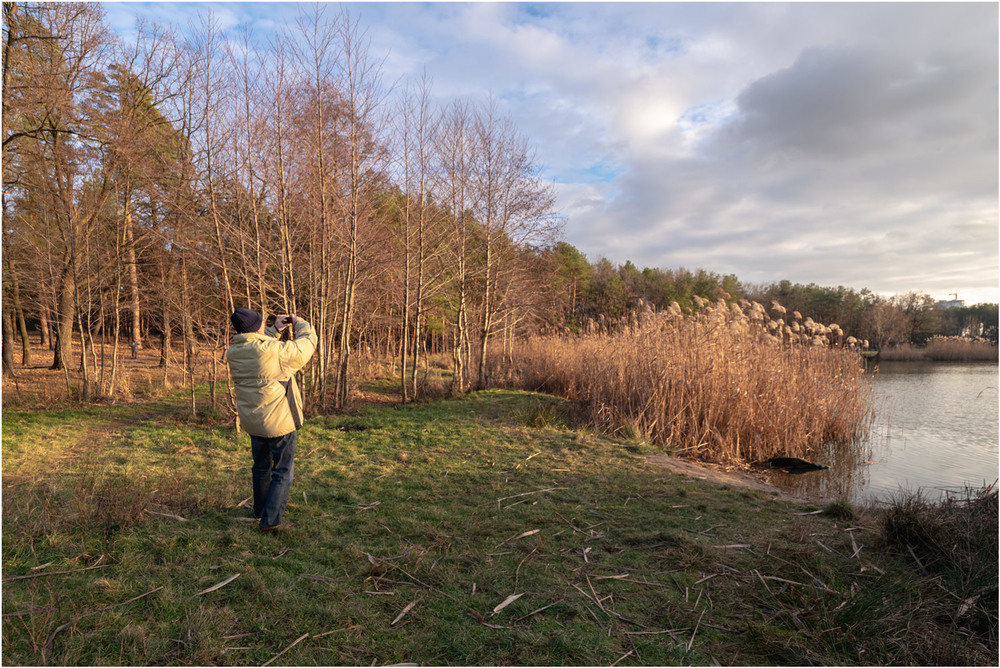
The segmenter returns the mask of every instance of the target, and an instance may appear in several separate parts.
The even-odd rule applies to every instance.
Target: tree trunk
[[[131,327],[131,335],[141,346],[142,338],[140,315],[140,300],[136,252],[134,234],[134,224],[131,211],[130,195],[126,193],[125,210],[125,238],[127,265],[127,274],[129,283],[130,297]]]
[[[72,263],[66,260],[60,276],[60,283],[57,289],[56,337],[55,354],[51,370],[68,369],[68,362],[71,358],[71,341],[74,319],[73,305],[74,301],[74,287],[72,277]]]
[[[48,316],[48,307],[47,303],[43,303],[39,309],[40,335],[40,344],[43,348],[52,349],[52,338],[50,335],[50,329],[51,327]],[[47,302],[47,299],[43,301]]]
[[[171,330],[172,324],[170,318],[169,308],[165,302],[162,309],[161,346],[159,366],[165,370],[168,368],[170,362]]]
[[[9,264],[11,278],[12,298],[17,329],[21,340],[22,354],[22,366],[27,366],[31,364],[31,352],[24,312],[21,301],[17,274]]]
[[[13,338],[13,324],[9,309],[5,300],[2,310],[2,374],[5,376],[16,377],[12,353],[14,345]]]

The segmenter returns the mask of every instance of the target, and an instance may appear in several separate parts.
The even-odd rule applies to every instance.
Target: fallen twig
[[[858,547],[853,535],[852,531],[849,535],[851,539],[851,543],[854,550],[850,558],[858,558],[860,562],[859,554],[863,546]]]
[[[4,612],[2,615],[3,618],[12,617],[17,617],[28,616],[34,614],[43,612],[47,612],[52,610],[55,608],[48,607],[46,608],[37,608],[29,609],[13,612]]]
[[[314,640],[320,638],[339,632],[344,631],[351,630],[358,627],[355,624],[350,626],[332,630],[313,636]]]
[[[542,607],[514,620],[518,622],[523,620],[534,615],[543,611],[548,608],[564,601],[561,598],[560,600]]]
[[[598,606],[603,611],[607,612],[607,611],[602,604],[600,598],[597,594],[589,578],[589,576],[585,575],[585,578],[591,591],[593,595],[594,599],[593,599]]]
[[[187,522],[191,520],[174,514],[158,512],[146,509],[145,512],[149,514],[166,517],[172,519],[183,522]]]
[[[206,589],[195,594],[194,596],[200,596],[207,593],[217,590],[228,584],[242,575],[238,573],[223,581]]]
[[[262,664],[262,667],[269,665],[296,645],[303,640],[309,637],[308,633],[301,636],[293,642],[293,643],[266,662]]]
[[[522,596],[525,594],[523,593],[519,594],[513,594],[509,596],[502,602],[493,609],[492,614],[495,615]]]
[[[18,580],[29,579],[39,577],[68,574],[86,571],[101,568],[106,568],[110,566],[110,564],[104,565],[97,565],[80,569],[34,573],[29,575],[15,576],[1,580],[4,582],[8,582]]]
[[[630,651],[620,657],[617,660],[610,664],[610,666],[614,666],[622,660],[635,653],[632,649]]]
[[[701,623],[702,619],[707,611],[708,610],[703,610],[696,624],[696,626],[688,643],[686,649],[686,651],[690,652],[693,645],[694,640]]]
[[[556,487],[554,488],[548,488],[504,497],[497,499],[498,510],[502,501],[520,497],[525,496],[567,489],[560,487]]]
[[[635,635],[658,635],[667,634],[674,636],[679,633],[683,632],[686,629],[666,629],[668,630],[654,631],[624,631],[623,633],[630,636]]]
[[[533,530],[526,531],[514,537],[509,538],[497,545],[494,549],[497,549],[508,542],[536,534],[540,532],[540,529],[535,529]]]
[[[391,623],[390,626],[394,626],[398,622],[418,604],[423,598],[420,598],[413,601],[406,606],[404,608]]]
[[[581,534],[586,535],[584,531],[582,531],[575,526],[568,520],[558,512],[555,512],[555,514],[568,524],[572,530],[576,532]]]

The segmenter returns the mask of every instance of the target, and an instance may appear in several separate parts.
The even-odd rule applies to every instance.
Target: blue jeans
[[[253,492],[253,507],[254,515],[259,518],[261,528],[279,524],[286,506],[294,468],[294,454],[297,432],[295,431],[280,437],[268,438],[250,435],[253,460],[252,472]]]

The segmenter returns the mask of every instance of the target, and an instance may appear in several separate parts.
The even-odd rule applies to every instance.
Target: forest
[[[138,22],[135,38],[126,42],[110,31],[99,3],[4,3],[3,13],[3,373],[14,378],[22,367],[50,365],[83,400],[112,399],[125,391],[121,360],[131,341],[158,352],[161,369],[180,369],[193,386],[196,378],[224,380],[230,311],[242,305],[269,315],[294,312],[313,323],[320,339],[315,361],[306,369],[305,388],[312,407],[339,409],[349,404],[364,363],[392,359],[403,401],[422,396],[431,355],[447,360],[451,395],[489,386],[488,349],[508,349],[534,335],[612,331],[643,309],[698,311],[705,299],[773,301],[883,348],[903,343],[921,344],[934,335],[996,337],[997,305],[942,310],[929,295],[914,293],[885,298],[868,291],[781,282],[757,286],[705,270],[646,268],[589,258],[562,238],[565,222],[528,139],[492,98],[434,102],[432,79],[388,82],[361,24],[345,10],[311,6],[266,45],[242,28],[237,39],[227,38],[215,17],[199,16],[182,29]]]

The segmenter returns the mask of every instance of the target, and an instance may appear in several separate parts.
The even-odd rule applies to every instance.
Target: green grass
[[[190,422],[168,405],[37,412],[5,411],[3,418],[3,657],[8,665],[215,665],[262,665],[283,651],[276,665],[361,665],[397,663],[483,665],[862,664],[917,663],[934,653],[914,651],[906,629],[935,630],[939,648],[964,641],[958,663],[996,662],[996,650],[923,612],[927,600],[947,596],[896,554],[881,549],[877,521],[818,513],[759,492],[717,485],[671,473],[636,456],[636,443],[573,430],[568,403],[540,394],[492,390],[451,400],[314,418],[301,429],[287,517],[297,525],[282,535],[261,535],[241,501],[250,495],[249,440],[223,426]],[[238,574],[219,590],[197,594]]]

